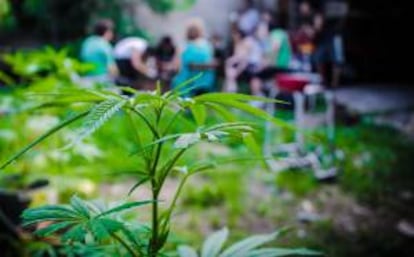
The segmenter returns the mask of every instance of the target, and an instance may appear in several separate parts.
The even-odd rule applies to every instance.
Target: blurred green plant
[[[0,18],[2,19],[7,15],[10,13],[10,6],[7,0],[0,0]]]
[[[203,244],[199,255],[194,248],[184,245],[179,247],[178,252],[180,257],[265,257],[298,256],[303,256],[322,255],[318,252],[305,249],[268,248],[261,247],[264,245],[275,240],[279,236],[281,232],[277,232],[269,234],[257,235],[252,236],[235,243],[223,250],[223,248],[230,232],[226,228],[214,233],[207,238]]]
[[[84,74],[92,68],[91,65],[82,63],[74,58],[69,57],[68,50],[66,49],[56,50],[50,47],[45,47],[44,49],[24,52],[22,51],[3,55],[2,58],[3,62],[11,67],[13,74],[18,77],[18,81],[16,81],[5,73],[2,77],[0,73],[0,81],[11,86],[12,86],[18,83],[26,85],[53,84],[51,87],[69,83],[73,84],[75,79],[80,75]]]
[[[122,253],[131,256],[136,256],[136,252],[141,253],[145,252],[145,241],[132,234],[125,221],[119,221],[119,216],[122,212],[145,205],[150,203],[150,201],[134,202],[125,203],[112,208],[107,207],[101,203],[87,202],[76,196],[72,196],[70,205],[63,205],[47,206],[26,210],[22,215],[25,221],[25,225],[37,224],[43,221],[52,221],[52,224],[36,231],[35,234],[42,237],[46,237],[52,235],[58,231],[65,231],[60,238],[63,244],[71,245],[75,242],[88,242],[88,247],[93,246],[97,247],[105,245],[103,254],[115,254],[123,249]],[[93,252],[100,252],[97,249]]]
[[[70,144],[63,149],[69,149],[83,143],[84,139],[93,134],[119,113],[129,122],[129,134],[133,135],[136,148],[131,154],[140,160],[139,165],[127,174],[136,176],[136,183],[130,190],[130,195],[139,187],[149,183],[152,198],[150,200],[151,209],[150,232],[143,235],[143,242],[137,249],[127,234],[123,235],[129,241],[117,240],[118,244],[127,249],[127,256],[160,256],[170,234],[171,218],[183,188],[189,177],[219,165],[217,161],[194,160],[185,163],[183,156],[187,153],[191,154],[192,147],[201,142],[225,143],[236,139],[246,144],[256,155],[259,148],[252,139],[254,128],[251,123],[238,121],[231,110],[236,109],[283,126],[283,122],[269,115],[262,110],[250,106],[249,101],[275,102],[265,98],[238,94],[210,93],[190,98],[180,97],[192,88],[186,88],[187,82],[175,91],[162,92],[160,86],[153,92],[143,92],[128,88],[121,88],[131,96],[120,95],[108,90],[93,89],[57,88],[52,93],[36,91],[36,100],[40,106],[63,106],[65,110],[75,107],[77,111],[36,139],[1,165],[0,170],[17,161],[20,157],[57,132],[82,119],[84,124],[75,132]],[[46,227],[47,234],[57,232],[79,220],[77,214],[93,219],[97,217],[89,213],[96,208],[73,198],[72,209],[62,209],[58,205],[26,211],[25,217],[27,222],[32,223],[43,221],[60,221]],[[170,204],[164,208],[159,198],[166,180],[174,172],[179,174],[180,183]],[[75,231],[70,230],[62,237],[72,242],[88,245],[89,239],[85,235],[85,229],[90,223],[77,224]],[[174,127],[174,123],[185,123],[190,113],[194,120],[189,126]],[[213,113],[220,117],[220,121],[209,123],[207,117]],[[100,224],[97,229],[104,232],[112,229]],[[99,246],[109,246],[105,240],[99,241]],[[81,222],[91,222],[83,218]],[[64,215],[68,220],[63,219],[60,214]],[[257,156],[256,160],[263,157]]]
[[[61,43],[70,40],[75,40],[84,36],[89,25],[96,19],[105,17],[114,20],[116,29],[120,36],[132,35],[144,37],[149,39],[152,35],[138,27],[134,18],[134,6],[142,2],[148,5],[151,9],[157,13],[165,14],[176,9],[182,10],[188,8],[194,4],[196,0],[186,0],[182,1],[166,0],[85,0],[81,1],[63,0],[56,1],[52,0],[24,0],[20,1],[0,0],[0,29],[33,35],[44,38],[55,43]]]
[[[285,189],[299,197],[304,196],[309,193],[313,190],[317,188],[317,181],[313,176],[312,171],[306,170],[288,170],[277,175],[275,181],[278,188]]]

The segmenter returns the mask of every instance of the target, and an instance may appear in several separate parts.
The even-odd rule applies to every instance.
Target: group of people
[[[114,38],[114,25],[112,21],[104,19],[96,22],[93,29],[93,33],[83,42],[80,55],[82,60],[93,65],[94,68],[88,74],[87,78],[99,82],[104,82],[111,81],[121,85],[131,86],[140,89],[148,89],[154,86],[154,80],[162,80],[173,87],[176,87],[201,73],[203,73],[197,81],[198,86],[193,89],[193,94],[199,94],[205,92],[212,91],[214,86],[216,65],[213,59],[213,49],[209,41],[205,39],[205,32],[203,24],[200,20],[196,19],[189,23],[187,31],[187,43],[185,49],[178,54],[178,50],[170,36],[163,37],[155,47],[150,46],[148,42],[144,39],[139,37],[127,37],[120,40],[112,47],[111,42]],[[190,82],[188,86],[192,86]]]
[[[225,91],[238,91],[238,81],[244,80],[249,83],[251,94],[261,95],[266,81],[274,81],[275,75],[282,73],[300,73],[304,75],[308,75],[310,80],[316,77],[326,85],[334,87],[338,86],[341,68],[344,63],[343,43],[341,35],[341,19],[329,13],[330,8],[323,6],[318,9],[312,6],[310,2],[306,0],[301,1],[298,6],[298,20],[291,30],[287,30],[287,21],[265,12],[260,13],[251,0],[247,0],[243,9],[235,16],[232,32],[233,52],[226,62]]]
[[[120,40],[112,47],[110,43],[114,37],[114,24],[109,20],[100,20],[94,25],[93,35],[84,41],[81,51],[81,57],[84,61],[94,64],[94,70],[89,74],[92,79],[104,81],[110,79],[121,85],[127,85],[142,89],[150,88],[155,80],[162,80],[173,89],[192,79],[198,77],[194,81],[186,84],[186,94],[194,95],[217,90],[223,90],[229,92],[237,92],[241,81],[247,83],[252,94],[261,96],[266,81],[272,79],[277,73],[296,72],[317,72],[325,78],[327,63],[333,64],[334,72],[330,83],[325,79],[325,84],[338,85],[338,68],[343,63],[342,42],[339,34],[324,15],[314,11],[310,3],[305,0],[300,3],[298,8],[299,18],[294,30],[288,31],[286,27],[286,22],[267,12],[261,13],[255,6],[252,0],[246,0],[242,9],[232,17],[231,40],[227,47],[223,42],[222,38],[216,35],[209,40],[202,19],[193,19],[187,24],[186,37],[186,46],[179,50],[170,36],[164,36],[155,47],[151,47],[146,40],[138,37],[127,37]],[[217,74],[223,74],[223,85],[222,89],[216,88],[217,80]]]

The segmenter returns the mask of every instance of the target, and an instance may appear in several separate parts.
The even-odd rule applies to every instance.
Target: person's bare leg
[[[225,80],[223,90],[225,92],[229,92],[233,93],[237,92],[238,87],[237,84],[237,75],[235,69],[231,68],[227,68],[225,72]]]
[[[253,78],[252,80],[251,78],[250,84],[251,94],[254,95],[259,96],[257,95],[262,95],[262,81],[258,78]]]
[[[253,78],[252,80],[251,78],[250,84],[251,94],[255,96],[264,96],[262,90],[262,81],[258,78]],[[264,108],[264,103],[260,101],[251,101],[251,103],[250,103],[253,107],[260,108]]]

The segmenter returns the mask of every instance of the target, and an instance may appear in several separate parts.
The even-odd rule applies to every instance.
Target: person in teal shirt
[[[114,26],[112,21],[108,20],[99,20],[94,26],[93,35],[89,36],[83,43],[81,49],[81,53],[80,53],[82,61],[92,64],[95,67],[88,74],[88,76],[93,77],[105,78],[109,79],[117,76],[118,72],[113,55],[113,50],[110,42],[114,37]]]
[[[185,95],[191,96],[213,91],[215,84],[215,74],[214,53],[212,45],[203,37],[203,27],[201,22],[197,20],[190,24],[187,30],[187,43],[184,50],[181,54],[180,59],[180,70],[173,80],[172,87],[177,88],[178,87],[181,92],[185,92]],[[198,76],[198,79],[188,84],[183,88],[179,87],[184,83]]]

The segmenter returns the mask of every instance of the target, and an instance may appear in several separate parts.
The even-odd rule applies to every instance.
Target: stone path
[[[397,129],[414,138],[414,86],[380,85],[358,85],[354,86],[340,88],[336,90],[336,98],[338,103],[344,106],[349,111],[361,115],[374,115],[374,120],[377,124],[388,125]]]
[[[349,111],[357,112],[359,114],[367,114],[399,111],[410,108],[414,108],[414,85],[410,87],[405,87],[393,85],[352,85],[354,86],[340,88],[336,90],[336,94],[337,102],[346,106]]]

